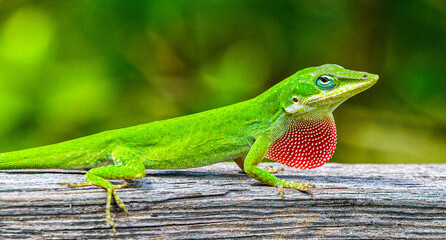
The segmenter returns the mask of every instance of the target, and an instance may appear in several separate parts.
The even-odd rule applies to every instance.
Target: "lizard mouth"
[[[310,106],[315,105],[322,102],[325,104],[330,104],[344,101],[349,98],[363,91],[364,91],[374,85],[377,81],[379,77],[377,75],[373,75],[370,79],[366,81],[348,85],[341,88],[330,93],[328,93],[324,95],[320,95],[310,98],[305,101],[305,105]]]

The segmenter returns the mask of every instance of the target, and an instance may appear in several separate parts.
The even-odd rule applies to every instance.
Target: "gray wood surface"
[[[397,238],[446,239],[446,164],[418,165],[350,165],[330,163],[313,170],[305,171],[288,168],[276,174],[282,179],[291,180],[297,179],[305,183],[314,183],[318,186],[312,198],[295,190],[285,189],[285,196],[282,200],[275,188],[263,185],[243,174],[234,163],[222,163],[211,166],[184,170],[149,170],[146,178],[131,182],[131,187],[117,190],[130,212],[129,218],[113,203],[112,211],[117,229],[116,239],[223,239],[238,238],[283,239],[309,238],[314,239],[393,239]],[[84,171],[44,170],[11,171],[0,171],[0,239],[112,239],[112,232],[105,220],[105,191],[96,187],[71,189],[59,186],[63,182],[84,182]],[[278,167],[283,165],[275,164],[261,164]]]

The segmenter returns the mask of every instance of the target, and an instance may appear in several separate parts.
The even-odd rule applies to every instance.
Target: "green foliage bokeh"
[[[335,63],[350,69],[367,71],[381,75],[378,84],[371,89],[349,100],[335,111],[339,135],[338,146],[333,161],[355,163],[411,163],[446,162],[446,112],[444,91],[446,87],[446,1],[436,0],[356,0],[278,1],[260,0],[236,1],[232,0],[190,1],[120,1],[98,0],[50,1],[0,0],[0,152],[16,150],[54,143],[99,132],[183,115],[223,106],[251,98],[300,69],[326,63]]]

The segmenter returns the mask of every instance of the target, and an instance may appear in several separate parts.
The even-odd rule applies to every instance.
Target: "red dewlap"
[[[311,169],[319,167],[327,162],[333,155],[336,145],[336,130],[333,118],[323,118],[321,119],[313,119],[297,121],[286,131],[284,135],[275,141],[269,148],[265,157],[288,166],[301,169]]]

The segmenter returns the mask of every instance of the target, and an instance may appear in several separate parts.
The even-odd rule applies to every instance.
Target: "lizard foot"
[[[284,171],[284,168],[280,167],[281,168],[275,168],[271,166],[266,166],[262,169],[269,173],[276,173],[280,171]]]
[[[79,187],[92,186],[98,186],[106,189],[107,191],[106,213],[106,219],[108,223],[113,230],[113,236],[115,235],[116,231],[113,220],[112,220],[110,208],[111,208],[111,203],[112,195],[119,207],[126,213],[126,217],[129,216],[129,213],[123,202],[117,194],[115,190],[116,189],[120,189],[128,186],[128,183],[123,184],[119,185],[113,185],[113,184],[109,182],[104,186],[90,182],[84,182],[82,183],[64,183],[60,184],[63,186],[66,185],[71,188]]]
[[[113,236],[115,236],[116,232],[116,230],[114,226],[114,223],[111,216],[111,209],[110,211],[111,204],[112,194],[114,198],[119,207],[126,212],[126,218],[129,214],[129,213],[124,204],[120,198],[117,194],[115,190],[115,187],[111,188],[108,188],[107,191],[106,213],[106,219],[108,223],[113,230]],[[118,188],[119,188],[123,185],[119,185]]]
[[[129,186],[127,185],[129,184],[115,185],[111,184],[111,186],[104,187],[107,191],[106,213],[106,219],[108,223],[113,230],[113,236],[115,236],[116,232],[116,230],[114,226],[114,223],[111,216],[111,209],[110,211],[111,206],[111,202],[112,196],[119,207],[126,213],[126,217],[129,216],[129,213],[123,202],[117,194],[115,190],[118,189]]]
[[[60,185],[62,186],[67,185],[68,187],[73,188],[78,187],[93,186],[93,184],[89,182],[79,183],[67,183],[65,182]]]
[[[309,187],[315,188],[317,187],[313,184],[300,184],[298,180],[296,180],[292,182],[283,181],[279,186],[277,186],[282,199],[283,199],[283,188],[290,188],[295,189],[303,193],[309,194],[312,198],[313,196],[313,194]]]

